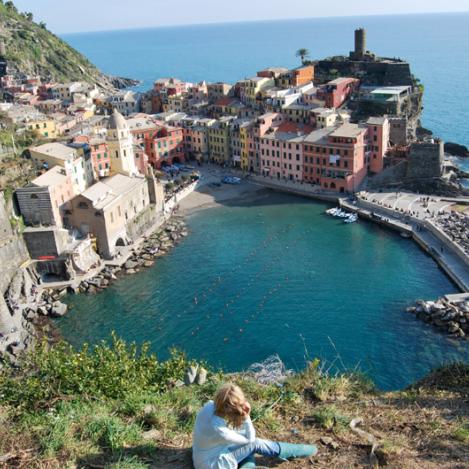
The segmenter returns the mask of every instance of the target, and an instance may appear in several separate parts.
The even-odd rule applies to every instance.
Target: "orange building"
[[[290,70],[284,73],[280,74],[276,80],[276,86],[283,88],[288,88],[300,86],[312,82],[314,79],[314,73],[315,69],[313,65],[306,65]]]

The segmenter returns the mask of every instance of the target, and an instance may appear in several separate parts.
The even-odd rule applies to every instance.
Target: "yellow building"
[[[229,165],[231,162],[230,128],[230,122],[235,118],[231,116],[223,116],[218,121],[208,128],[209,146],[209,157],[211,161],[221,165]]]
[[[52,119],[40,119],[36,120],[28,121],[26,125],[29,130],[43,137],[48,138],[57,138],[57,131],[55,121]]]

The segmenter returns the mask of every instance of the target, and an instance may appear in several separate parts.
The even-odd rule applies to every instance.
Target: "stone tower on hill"
[[[355,45],[354,51],[350,52],[350,59],[355,61],[372,60],[375,58],[375,55],[368,51],[366,47],[366,32],[365,28],[359,28],[355,30],[355,41],[354,45]]]
[[[109,121],[106,140],[109,148],[109,150],[111,161],[111,174],[119,173],[129,176],[134,176],[138,174],[138,170],[135,163],[135,157],[133,147],[133,139],[126,121],[124,117],[115,109]]]
[[[363,28],[358,28],[360,29],[355,30],[355,55],[358,57],[362,57],[365,55],[366,51],[366,30]]]

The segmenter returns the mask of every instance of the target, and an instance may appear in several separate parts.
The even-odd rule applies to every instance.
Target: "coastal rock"
[[[194,383],[197,375],[198,367],[199,366],[191,366],[186,372],[184,376],[184,382],[186,385],[190,385]]]
[[[107,77],[113,86],[118,89],[123,89],[136,86],[140,84],[139,80],[129,78],[112,76]]]
[[[66,304],[59,302],[55,302],[53,305],[50,313],[52,317],[60,317],[64,316],[67,312],[68,308]]]
[[[148,260],[144,262],[144,267],[148,268],[153,266],[154,265],[154,261]]]
[[[127,273],[129,273],[128,271],[136,268],[138,264],[134,261],[132,260],[128,260],[124,265],[124,266],[127,271]]]
[[[127,274],[131,275],[136,273],[137,271],[134,269],[127,269],[126,272]]]
[[[467,147],[463,145],[451,142],[446,142],[444,145],[444,151],[450,155],[454,156],[463,157],[468,157],[469,155],[469,151]]]
[[[203,385],[206,383],[207,379],[207,371],[206,369],[201,367],[198,372],[195,380],[195,384],[199,385]]]

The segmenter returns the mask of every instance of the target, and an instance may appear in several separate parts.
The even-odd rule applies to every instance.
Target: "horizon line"
[[[123,28],[109,29],[100,30],[96,29],[81,31],[57,32],[52,32],[57,35],[63,36],[96,33],[101,33],[120,32],[142,30],[159,29],[198,26],[228,25],[273,22],[279,22],[321,19],[348,18],[360,18],[381,17],[404,16],[427,16],[445,14],[469,14],[469,10],[461,11],[445,11],[423,12],[390,13],[378,14],[346,15],[332,15],[284,18],[259,19],[251,20],[239,20],[231,21],[191,23],[179,23],[164,25],[160,25]]]

